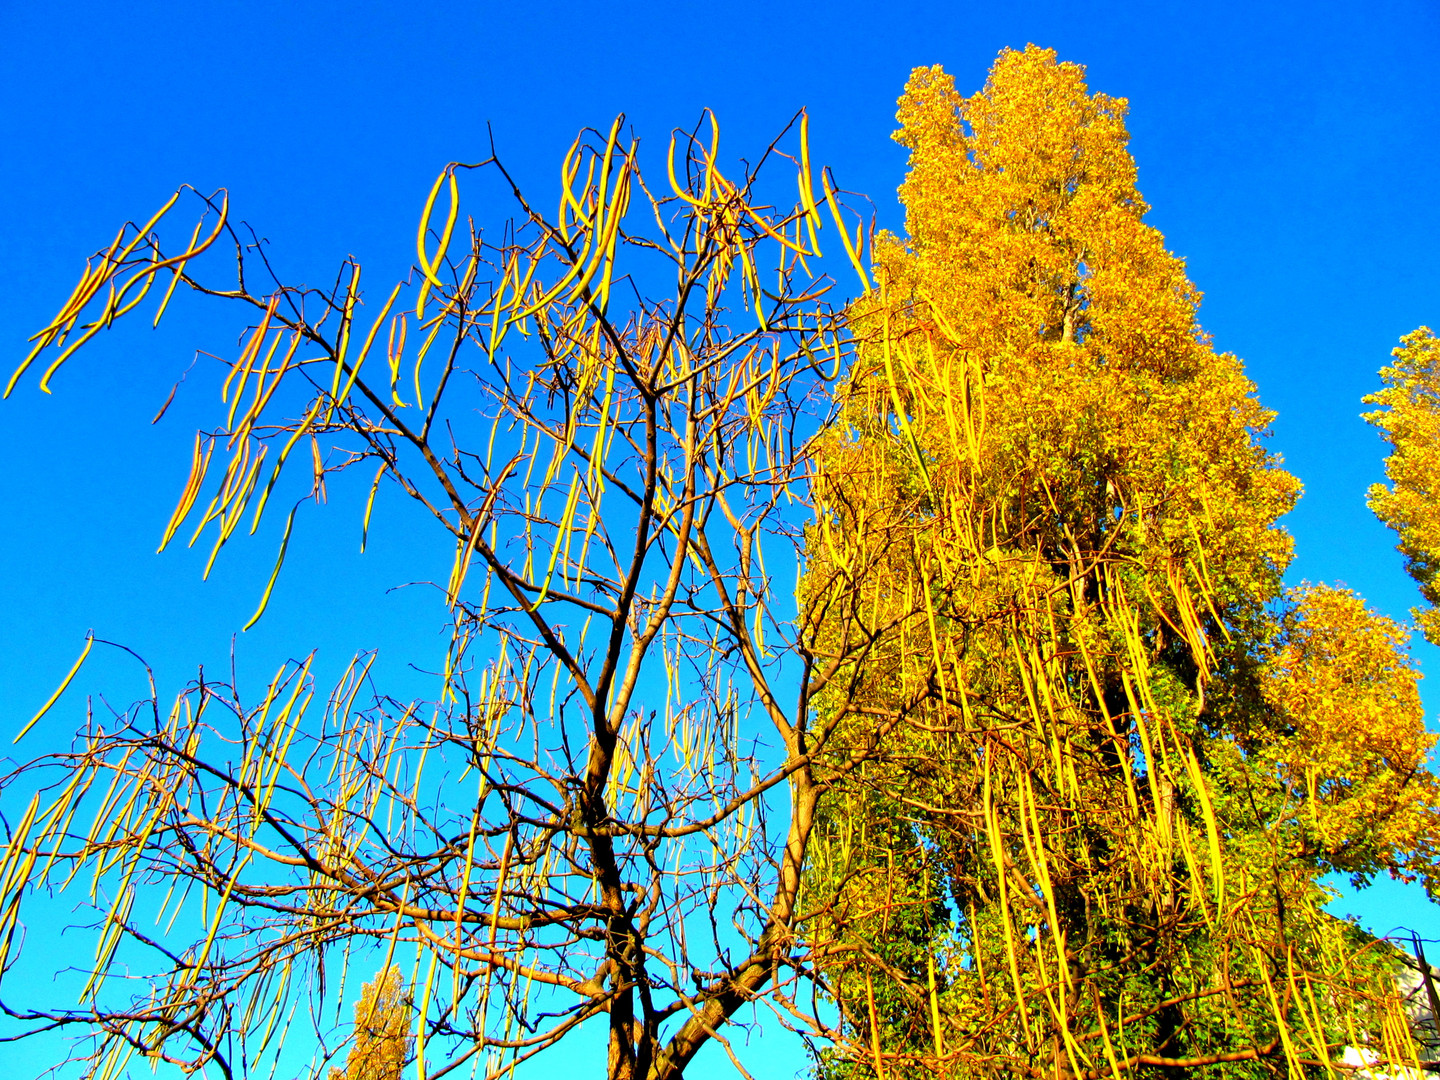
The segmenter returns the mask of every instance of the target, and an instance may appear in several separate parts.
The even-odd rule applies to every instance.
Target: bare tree
[[[850,344],[815,260],[822,217],[839,228],[834,252],[859,267],[859,237],[827,174],[811,176],[803,116],[734,181],[721,172],[714,122],[671,138],[665,189],[647,187],[622,124],[580,136],[563,162],[560,205],[552,218],[527,201],[497,158],[446,167],[423,209],[416,268],[364,318],[360,263],[347,259],[330,290],[282,283],[253,232],[231,222],[225,197],[182,192],[91,260],[79,285],[8,386],[48,359],[40,385],[100,330],[159,293],[157,321],[177,289],[234,306],[248,321],[214,427],[197,435],[192,470],[164,541],[186,524],[219,551],[242,524],[253,534],[273,501],[285,519],[279,554],[255,618],[275,587],[298,510],[338,472],[364,470],[366,529],[381,485],[398,489],[427,512],[455,553],[445,594],[454,619],[437,699],[402,703],[375,687],[368,656],[356,659],[317,718],[311,658],[289,663],[258,693],[201,677],[165,706],[157,693],[120,715],[91,715],[69,751],[42,755],[4,780],[13,823],[0,872],[0,941],[10,966],[22,945],[22,913],[38,892],[94,908],[98,951],[75,1007],[3,1002],[28,1033],[68,1028],[87,1075],[115,1076],[134,1055],[234,1077],[271,1060],[295,1017],[311,1017],[322,1038],[346,968],[402,971],[414,994],[417,1076],[440,1077],[464,1065],[498,1077],[593,1020],[607,1025],[609,1077],[678,1077],[711,1039],[736,1058],[724,1031],[743,1005],[759,1000],[804,1025],[795,989],[807,966],[802,868],[825,781],[815,768],[831,725],[811,708],[820,692],[842,712],[846,695],[834,689],[890,631],[845,619],[866,569],[856,561],[799,579],[810,506],[811,447]],[[516,208],[507,225],[490,235],[460,213],[460,186],[489,178]],[[159,229],[184,198],[200,200],[200,219],[182,247],[162,246]],[[799,204],[783,210],[766,203],[777,169],[798,178]]]

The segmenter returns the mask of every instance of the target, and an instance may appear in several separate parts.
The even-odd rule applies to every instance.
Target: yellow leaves
[[[330,1080],[401,1080],[405,1064],[415,1043],[413,1006],[398,967],[388,966],[364,986],[361,997],[354,1009],[355,1036],[343,1070],[331,1069]]]
[[[1186,1056],[1161,1045],[1138,996],[1195,993],[1176,1009],[1187,1052],[1206,1045],[1239,1053],[1234,1032],[1264,1030],[1274,1049],[1322,1056],[1337,1018],[1362,1016],[1369,987],[1305,951],[1323,916],[1298,918],[1326,865],[1364,874],[1384,867],[1420,868],[1440,817],[1415,682],[1401,630],[1340,589],[1280,595],[1292,541],[1276,520],[1293,505],[1300,487],[1258,443],[1270,421],[1236,357],[1216,353],[1195,319],[1200,295],[1157,231],[1146,226],[1124,125],[1125,102],[1087,91],[1083,69],[1035,47],[1001,54],[982,93],[965,99],[941,68],[916,69],[899,104],[897,140],[912,151],[902,195],[910,235],[876,240],[878,291],[852,304],[858,359],[843,393],[841,421],[820,446],[809,588],[848,576],[854,597],[818,635],[821,652],[885,626],[900,630],[855,669],[831,749],[838,759],[880,742],[853,784],[872,833],[911,829],[922,856],[946,867],[961,919],[927,942],[922,972],[951,946],[969,956],[948,977],[974,991],[985,967],[1001,975],[984,990],[1014,1002],[993,1025],[933,1027],[923,1038],[950,1056],[938,1072],[984,1075],[1023,1044],[1045,1045],[1057,1069],[1130,1071],[1143,1055]],[[1289,1030],[1291,983],[1325,986],[1324,1015]],[[904,884],[861,839],[852,861],[873,866],[886,891]],[[1236,977],[1222,1001],[1208,981],[1216,969]],[[855,1016],[867,1008],[857,960]],[[879,1003],[883,969],[866,969]],[[899,717],[878,737],[874,717]]]
[[[1339,588],[1311,587],[1298,591],[1295,607],[1285,618],[1280,646],[1266,667],[1265,696],[1285,734],[1279,741],[1256,752],[1279,769],[1294,797],[1308,804],[1302,817],[1321,853],[1341,868],[1363,873],[1405,862],[1408,854],[1426,843],[1418,832],[1434,819],[1435,783],[1422,767],[1436,738],[1426,733],[1416,671],[1405,650],[1407,634],[1391,620],[1370,612],[1356,594]]]
[[[1393,353],[1396,362],[1380,371],[1386,387],[1363,400],[1381,407],[1365,415],[1365,419],[1380,429],[1393,448],[1385,464],[1390,488],[1377,484],[1370,490],[1369,505],[1379,518],[1399,534],[1401,552],[1430,607],[1413,612],[1424,634],[1432,642],[1440,645],[1440,341],[1428,327],[1422,327],[1404,337]]]
[[[1023,52],[1002,52],[983,91],[967,101],[954,92],[953,80],[937,67],[916,69],[899,104],[897,140],[911,149],[911,171],[901,189],[911,250],[932,268],[920,274],[958,309],[950,312],[972,336],[978,329],[1033,335],[1043,327],[1062,328],[1065,317],[1054,309],[1055,287],[1067,290],[1079,267],[1109,246],[1107,231],[1136,232],[1144,207],[1134,189],[1134,165],[1125,149],[1122,102],[1086,93],[1081,67],[1055,63],[1054,53],[1029,47]],[[993,284],[1008,288],[996,298]]]
[[[1134,165],[1124,147],[1129,138],[1124,128],[1125,101],[1087,92],[1082,65],[1057,62],[1055,51],[1028,46],[1022,51],[1007,50],[998,57],[983,91],[965,103],[965,117],[972,130],[975,160],[982,169],[1008,173],[1021,183],[1034,183],[1041,200],[1035,209],[1045,213],[1058,203],[1046,201],[1072,193],[1075,181],[1083,173],[1086,183],[1112,197],[1133,198]],[[1059,169],[1065,182],[1058,188],[1049,188],[1045,182]]]
[[[1360,597],[1347,590],[1320,586],[1300,590],[1296,607],[1285,620],[1283,643],[1270,664],[1268,697],[1294,725],[1297,743],[1321,752],[1382,757],[1400,769],[1413,768],[1424,754],[1423,714],[1418,693],[1418,674],[1404,651],[1407,634],[1391,620],[1368,611]]]
[[[1297,486],[1255,444],[1268,419],[1234,358],[1214,354],[1195,321],[1199,295],[1157,231],[1145,225],[1124,126],[1125,102],[1086,90],[1083,69],[1034,46],[1001,53],[982,92],[967,100],[939,67],[915,69],[899,104],[897,140],[911,149],[911,170],[900,192],[907,209],[908,239],[880,238],[875,249],[884,295],[854,305],[861,360],[857,381],[894,382],[882,363],[918,330],[932,339],[932,370],[964,358],[965,381],[912,375],[911,400],[890,405],[925,450],[926,468],[938,477],[957,456],[956,436],[964,434],[968,459],[983,474],[973,498],[983,503],[1049,505],[1074,535],[1040,542],[1070,547],[1081,536],[1100,548],[1111,535],[1163,575],[1168,564],[1204,561],[1208,592],[1227,601],[1261,602],[1274,595],[1289,554],[1289,540],[1273,522],[1292,505]],[[954,389],[964,390],[967,423],[957,424]],[[1188,625],[1184,611],[1164,615],[1174,625]]]

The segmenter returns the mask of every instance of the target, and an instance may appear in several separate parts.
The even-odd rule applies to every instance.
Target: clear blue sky
[[[896,228],[904,155],[890,140],[895,99],[911,66],[942,62],[965,91],[977,89],[998,49],[1034,41],[1088,66],[1091,87],[1131,100],[1130,131],[1152,217],[1206,296],[1201,318],[1220,348],[1242,355],[1266,405],[1279,412],[1273,443],[1307,486],[1302,506],[1287,521],[1299,544],[1292,578],[1345,582],[1397,617],[1416,600],[1388,534],[1364,509],[1364,489],[1380,475],[1382,444],[1357,416],[1398,336],[1420,324],[1440,325],[1440,6],[1432,0],[1380,3],[926,3],[381,4],[362,2],[67,3],[0,5],[0,328],[0,369],[8,371],[71,289],[84,261],[126,218],[145,217],[180,183],[230,188],[234,213],[255,225],[292,278],[328,280],[347,253],[383,281],[409,265],[418,205],[444,163],[484,156],[489,122],[503,157],[548,201],[557,162],[580,126],[606,124],[620,110],[652,142],[714,107],[731,151],[762,145],[800,106],[810,109],[814,154],[875,203],[881,223]],[[115,330],[61,376],[50,399],[26,386],[0,410],[0,734],[19,727],[69,666],[87,629],[137,649],[173,688],[200,663],[223,664],[273,556],[271,544],[234,543],[207,584],[196,552],[153,553],[184,476],[194,419],[210,401],[204,380],[158,427],[147,422],[198,346],[228,350],[236,328],[188,304],[165,330]],[[262,670],[316,645],[336,668],[358,648],[381,647],[393,678],[431,660],[439,639],[438,609],[424,590],[385,591],[394,584],[441,575],[447,551],[416,552],[381,524],[361,559],[356,508],[344,501],[309,518],[266,621],[240,641],[242,666]],[[30,749],[61,745],[87,690],[128,702],[142,690],[135,667],[104,659],[88,670]],[[1351,903],[1378,932],[1406,923],[1440,939],[1440,912],[1410,891],[1386,887]],[[1416,646],[1423,665],[1440,672],[1436,650]],[[16,1051],[0,1046],[0,1073]]]

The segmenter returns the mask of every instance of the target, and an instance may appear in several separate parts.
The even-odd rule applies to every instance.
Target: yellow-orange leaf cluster
[[[1385,465],[1390,487],[1377,484],[1370,491],[1370,505],[1376,514],[1400,535],[1400,549],[1407,561],[1407,568],[1418,583],[1429,606],[1414,613],[1427,639],[1440,645],[1440,341],[1428,327],[1422,327],[1403,338],[1400,347],[1394,350],[1395,363],[1380,370],[1385,388],[1364,400],[1380,407],[1365,417],[1381,430],[1393,449]]]
[[[1083,69],[1034,46],[1000,55],[981,94],[965,99],[939,67],[916,69],[900,101],[897,139],[912,152],[902,189],[908,236],[876,238],[877,289],[852,306],[859,356],[821,455],[810,573],[841,564],[866,583],[856,609],[832,613],[819,641],[837,658],[856,637],[888,642],[850,673],[849,699],[821,698],[820,717],[844,733],[831,757],[835,798],[811,863],[816,894],[830,882],[839,897],[824,928],[833,956],[826,974],[852,1040],[821,1063],[825,1074],[1085,1077],[1223,1064],[1236,1074],[1329,1062],[1346,1042],[1374,1040],[1389,1060],[1414,1061],[1379,954],[1322,911],[1324,872],[1415,868],[1433,801],[1414,679],[1399,631],[1346,592],[1316,589],[1292,598],[1280,586],[1292,540],[1278,524],[1300,486],[1260,444],[1270,419],[1236,357],[1216,352],[1195,319],[1199,295],[1144,215],[1120,99],[1088,92]]]
[[[370,982],[365,984],[361,997],[354,1007],[354,1034],[344,1070],[331,1069],[330,1080],[400,1080],[413,1047],[414,1012],[399,970],[392,966],[384,969]]]
[[[1292,856],[1321,856],[1332,868],[1373,872],[1377,868],[1414,866],[1422,872],[1435,861],[1431,846],[1440,833],[1434,778],[1425,769],[1426,756],[1436,740],[1425,732],[1416,671],[1404,651],[1407,634],[1392,621],[1367,610],[1361,598],[1345,589],[1317,588],[1301,589],[1296,605],[1284,618],[1279,646],[1266,664],[1265,697],[1282,736],[1252,750],[1257,762],[1272,762],[1289,792],[1287,816],[1294,816]]]

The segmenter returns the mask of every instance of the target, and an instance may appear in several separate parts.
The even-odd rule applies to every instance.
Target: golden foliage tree
[[[452,621],[435,700],[399,702],[374,685],[372,656],[359,656],[328,697],[317,689],[312,657],[284,664],[269,684],[253,689],[201,677],[167,706],[158,695],[116,715],[93,715],[68,751],[41,755],[3,780],[16,812],[0,864],[0,965],[12,964],[24,940],[22,914],[49,894],[92,911],[99,938],[79,1003],[3,1002],[28,1029],[79,1032],[76,1055],[97,1077],[118,1077],[133,1056],[230,1078],[274,1058],[295,1017],[327,1032],[337,964],[379,953],[381,971],[403,970],[414,997],[416,1077],[462,1069],[497,1078],[583,1027],[603,1031],[610,1078],[674,1080],[708,1044],[736,1056],[726,1026],[753,1004],[791,1016],[814,913],[800,908],[801,874],[823,788],[814,770],[829,733],[809,723],[816,694],[844,701],[837,674],[884,642],[841,632],[816,651],[818,627],[854,605],[864,561],[809,575],[804,605],[782,586],[802,556],[816,430],[832,406],[831,381],[845,362],[850,336],[819,271],[818,229],[832,219],[849,247],[848,219],[828,175],[811,173],[803,118],[739,174],[722,167],[714,121],[673,139],[657,185],[643,179],[639,146],[622,127],[582,134],[563,161],[555,213],[527,201],[497,159],[445,168],[421,214],[415,268],[395,286],[367,293],[353,258],[325,290],[279,280],[254,234],[233,222],[223,197],[200,198],[198,223],[163,241],[183,191],[96,256],[9,386],[38,364],[42,390],[88,340],[158,297],[157,321],[178,290],[228,309],[246,326],[164,539],[210,537],[212,552],[280,515],[280,552],[255,618],[276,586],[297,515],[341,473],[363,472],[363,531],[388,492],[419,510],[451,572],[440,584]],[[514,214],[488,233],[462,213],[462,195],[479,188]],[[371,990],[382,1016],[393,999],[390,981]]]
[[[1429,606],[1413,613],[1428,640],[1440,646],[1440,341],[1427,326],[1405,336],[1393,354],[1396,362],[1380,370],[1385,388],[1364,400],[1380,408],[1366,414],[1366,419],[1379,428],[1393,448],[1385,464],[1390,488],[1377,484],[1369,492],[1371,509],[1400,536],[1399,547]]]
[[[332,1067],[329,1080],[401,1080],[404,1068],[413,1048],[413,1002],[406,991],[403,978],[396,967],[388,967],[363,987],[362,994],[354,1009],[354,1034],[344,1070]]]
[[[824,978],[841,1015],[839,1048],[821,1054],[821,1072],[838,1076],[1031,1076],[1075,1079],[1223,1065],[1232,1074],[1324,1067],[1349,1043],[1395,1062],[1416,1060],[1382,955],[1323,912],[1322,873],[1433,867],[1434,783],[1422,766],[1429,746],[1402,631],[1341,590],[1281,588],[1292,542],[1276,521],[1294,503],[1299,486],[1259,444],[1269,420],[1236,358],[1215,352],[1195,320],[1199,295],[1144,215],[1120,100],[1087,91],[1083,69],[1036,47],[1001,53],[981,94],[963,99],[939,67],[915,70],[900,101],[897,139],[911,151],[902,189],[908,236],[876,240],[877,289],[852,307],[860,352],[823,453],[809,563],[819,589],[833,566],[877,564],[858,615],[880,645],[862,663],[843,662],[845,695],[820,696],[819,714],[838,723],[830,801],[811,851],[812,887],[840,892],[821,925]]]

